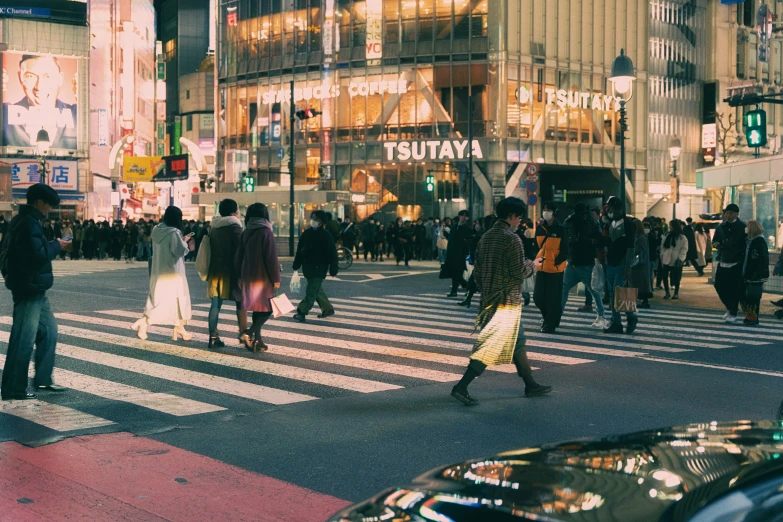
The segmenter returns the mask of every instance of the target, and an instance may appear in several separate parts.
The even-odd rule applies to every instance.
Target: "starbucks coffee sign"
[[[544,91],[546,95],[546,105],[556,105],[562,109],[569,108],[576,108],[606,111],[619,110],[619,98],[599,93],[594,93],[560,89],[546,88]],[[528,88],[522,85],[516,92],[516,97],[520,104],[524,105],[532,102],[532,97]]]
[[[483,159],[483,153],[479,140],[473,140],[468,151],[469,140],[440,140],[384,142],[384,146],[386,153],[386,160],[393,162],[398,161],[402,162],[413,161],[436,161],[467,160],[470,154],[474,159]]]

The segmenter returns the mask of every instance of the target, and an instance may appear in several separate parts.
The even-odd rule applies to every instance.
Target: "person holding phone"
[[[182,236],[182,212],[177,206],[168,206],[164,214],[163,221],[152,231],[153,251],[150,278],[150,288],[144,315],[131,326],[136,331],[139,338],[146,339],[148,325],[169,325],[173,327],[172,340],[176,341],[179,337],[188,342],[193,336],[183,328],[192,317],[189,288],[185,270],[184,259],[193,247],[192,236]]]
[[[58,340],[57,323],[46,293],[54,284],[52,261],[61,251],[70,251],[71,243],[64,239],[47,240],[41,223],[61,200],[55,190],[44,184],[34,184],[27,190],[27,204],[20,206],[18,215],[10,222],[5,240],[0,251],[0,271],[5,280],[5,286],[12,292],[13,306],[13,320],[2,377],[1,395],[3,400],[27,400],[36,398],[36,394],[27,391],[30,361],[35,347],[35,369],[34,386],[39,391],[64,392],[65,388],[55,385],[52,379],[56,345]]]

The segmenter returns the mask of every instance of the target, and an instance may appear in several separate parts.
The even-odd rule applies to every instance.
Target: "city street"
[[[715,294],[702,307],[664,302],[657,293],[634,335],[607,335],[589,328],[595,315],[575,312],[582,298],[572,297],[557,335],[538,333],[540,314],[532,303],[523,314],[530,360],[539,382],[555,386],[550,397],[523,399],[524,386],[512,366],[491,368],[470,389],[481,405],[468,409],[448,395],[468,363],[478,296],[469,311],[447,297],[448,283],[439,280],[436,263],[412,263],[412,268],[360,261],[324,285],[337,310],[336,316],[321,320],[312,313],[304,325],[288,317],[272,320],[263,329],[269,352],[252,355],[236,342],[233,304],[224,305],[220,330],[227,347],[212,352],[206,348],[208,299],[192,263],[187,264],[195,320],[188,326],[194,340],[171,342],[171,329],[151,327],[149,341],[138,340],[129,326],[143,311],[148,285],[146,263],[55,261],[55,287],[48,293],[60,326],[55,382],[70,389],[64,394],[40,393],[37,401],[0,402],[0,513],[7,508],[19,520],[37,519],[54,509],[73,509],[96,518],[119,518],[120,513],[136,520],[191,519],[208,510],[219,521],[250,513],[257,520],[322,520],[343,505],[366,498],[384,488],[407,481],[434,467],[529,445],[701,421],[773,418],[783,394],[783,324],[766,314],[758,328],[723,325]],[[0,304],[0,355],[6,352],[12,309],[10,293],[3,289]],[[681,293],[687,301],[688,288],[706,284],[706,279],[689,278]],[[291,262],[284,262],[287,291]]]

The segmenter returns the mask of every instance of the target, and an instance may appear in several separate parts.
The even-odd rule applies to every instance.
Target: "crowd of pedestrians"
[[[142,219],[136,220],[130,219],[124,222],[120,220],[109,221],[81,220],[65,220],[44,219],[42,226],[44,236],[48,241],[62,239],[71,241],[72,247],[69,252],[62,251],[58,254],[61,260],[124,260],[128,263],[139,261],[150,261],[152,256],[152,231],[159,224],[154,220]],[[196,250],[188,255],[188,260],[194,260],[201,241],[208,231],[210,222],[191,221],[183,221],[183,231],[187,234],[193,232]],[[7,223],[0,215],[0,240]]]

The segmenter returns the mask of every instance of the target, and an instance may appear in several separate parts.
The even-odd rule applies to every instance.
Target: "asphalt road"
[[[206,288],[188,264],[196,323],[188,328],[199,338],[172,343],[169,330],[151,330],[149,342],[138,341],[128,327],[144,308],[147,285],[146,264],[57,262],[55,288],[48,294],[60,321],[59,382],[72,388],[67,394],[39,396],[44,406],[21,411],[17,403],[0,403],[0,441],[16,441],[29,446],[56,444],[71,437],[97,433],[128,432],[347,501],[359,501],[388,486],[404,483],[432,467],[530,445],[701,421],[772,418],[783,395],[783,324],[765,317],[760,328],[722,325],[719,311],[673,308],[656,299],[651,310],[642,312],[640,327],[635,336],[606,336],[589,328],[593,315],[575,313],[576,297],[571,302],[560,334],[547,336],[537,333],[538,311],[530,305],[523,316],[536,379],[555,388],[551,396],[524,400],[522,382],[508,367],[486,372],[470,389],[481,405],[470,409],[450,398],[449,391],[464,369],[471,344],[475,307],[467,311],[445,297],[448,284],[438,280],[435,264],[406,269],[390,263],[358,263],[325,286],[338,312],[335,317],[320,321],[311,313],[305,326],[286,318],[269,322],[267,330],[268,354],[252,355],[233,342],[233,307],[227,304],[221,324],[227,347],[216,354],[206,350]],[[10,294],[2,289],[0,296],[0,353],[5,353],[12,309]]]

